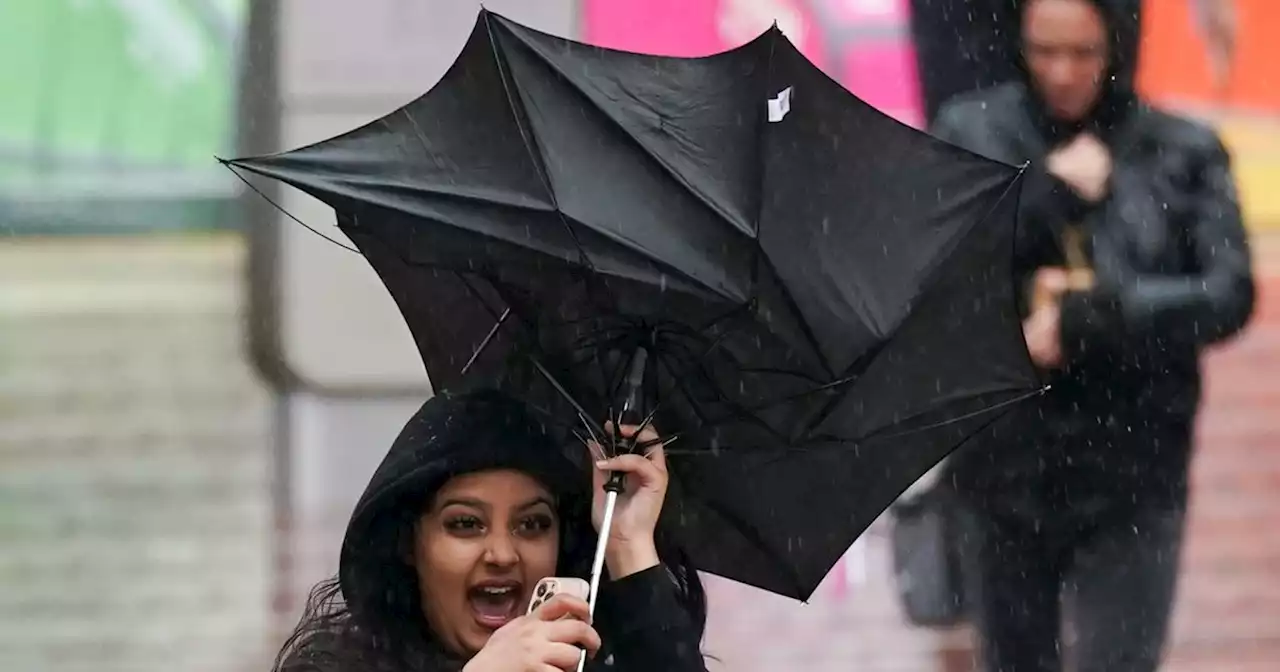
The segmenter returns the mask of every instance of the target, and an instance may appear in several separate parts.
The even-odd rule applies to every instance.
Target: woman
[[[588,669],[629,672],[705,670],[699,647],[706,620],[705,594],[689,560],[655,534],[667,484],[664,453],[657,447],[646,456],[626,455],[597,463],[590,493],[587,474],[560,450],[520,403],[493,391],[440,396],[428,401],[401,432],[357,504],[343,541],[338,577],[315,587],[300,624],[277,657],[276,672],[435,672],[442,669],[475,672],[545,672],[575,669],[582,648],[592,656]],[[624,471],[628,489],[618,498],[595,621],[590,620],[586,603],[570,596],[556,597],[528,616],[523,613],[536,583],[545,576],[588,576],[603,499],[603,473]],[[657,437],[647,429],[636,440],[648,441]],[[622,427],[623,435],[634,435],[635,428]],[[592,492],[592,514],[586,507]]]
[[[1020,79],[1020,8],[1025,0],[911,0],[912,36],[917,52],[918,73],[921,81],[925,118],[933,121],[942,105],[956,96]],[[1203,47],[1216,81],[1222,86],[1228,81],[1238,31],[1236,5],[1233,0],[1189,0],[1204,40]],[[1142,9],[1142,0],[1128,0],[1126,9],[1137,23]]]
[[[948,103],[932,130],[939,138],[1009,164],[1031,164],[1020,201],[1021,219],[1014,266],[1031,295],[1022,307],[1028,354],[1054,388],[977,446],[954,455],[947,479],[962,499],[956,509],[970,519],[963,530],[974,583],[974,617],[987,669],[1153,672],[1160,668],[1177,582],[1189,498],[1195,423],[1201,403],[1203,354],[1241,332],[1253,313],[1256,293],[1246,234],[1226,148],[1211,127],[1147,104],[1132,85],[1141,28],[1129,9],[1133,0],[1024,0],[1021,11],[1025,79]],[[1070,652],[1064,655],[1062,632],[1073,630]]]

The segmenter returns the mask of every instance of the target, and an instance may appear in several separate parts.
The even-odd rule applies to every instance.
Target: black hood
[[[527,473],[543,483],[559,499],[563,515],[571,508],[581,514],[589,491],[587,466],[575,464],[553,440],[524,404],[495,391],[482,391],[461,395],[441,394],[427,401],[403,428],[358,501],[347,528],[340,555],[339,582],[348,607],[359,611],[360,605],[381,600],[387,574],[398,571],[404,562],[403,524],[416,519],[435,491],[453,476],[491,469],[514,469]]]
[[[1019,68],[1028,91],[1033,119],[1050,140],[1069,138],[1088,128],[1106,138],[1125,121],[1138,104],[1136,82],[1141,36],[1140,0],[1084,0],[1097,7],[1108,27],[1110,35],[1109,55],[1110,59],[1106,80],[1098,103],[1087,119],[1079,123],[1065,124],[1051,118],[1031,81],[1024,57],[1019,56]],[[1021,0],[1018,11],[1025,11],[1030,2]]]

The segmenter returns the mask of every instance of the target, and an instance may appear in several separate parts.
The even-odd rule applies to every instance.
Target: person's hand
[[[463,668],[463,672],[570,672],[576,670],[583,648],[593,657],[601,645],[600,635],[588,624],[590,617],[588,604],[575,596],[560,594],[547,601],[532,613],[513,620],[494,632],[486,644]]]
[[[1037,367],[1047,370],[1060,367],[1063,362],[1063,356],[1061,340],[1061,311],[1060,304],[1054,301],[1037,308],[1023,322],[1024,336],[1031,359]]]
[[[1034,273],[1031,291],[1031,309],[1033,313],[1050,304],[1056,304],[1064,293],[1068,290],[1070,282],[1070,273],[1065,268],[1057,267],[1041,267]]]
[[[1049,173],[1059,178],[1069,186],[1084,200],[1093,203],[1099,202],[1106,196],[1112,171],[1112,160],[1110,151],[1104,143],[1093,134],[1085,132],[1078,135],[1064,146],[1051,152],[1046,159],[1046,167]]]
[[[1031,314],[1024,320],[1023,327],[1028,350],[1034,363],[1041,369],[1051,369],[1059,367],[1062,363],[1060,327],[1061,299],[1064,294],[1073,288],[1073,283],[1080,282],[1073,277],[1072,271],[1059,267],[1041,267],[1033,276],[1033,297]]]
[[[641,448],[643,454],[627,454],[597,462],[593,471],[593,522],[598,532],[603,519],[605,493],[603,487],[611,471],[625,473],[625,490],[618,495],[606,550],[606,561],[611,575],[615,580],[660,564],[653,535],[663,506],[669,478],[663,448],[658,442],[658,435],[652,427],[647,427],[637,435],[638,426],[622,425],[620,436],[633,439],[641,446],[652,444],[647,448]],[[613,424],[605,426],[611,434],[614,430]],[[599,446],[593,446],[593,452],[599,456]]]

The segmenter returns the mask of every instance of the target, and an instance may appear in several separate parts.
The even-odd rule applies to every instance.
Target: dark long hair
[[[323,581],[312,589],[299,622],[280,650],[273,668],[275,672],[432,672],[461,669],[463,661],[454,660],[433,635],[421,610],[416,572],[407,561],[414,538],[414,526],[433,492],[401,499],[372,521],[367,533],[368,547],[352,570],[368,588],[360,590],[355,601],[346,600],[337,577]],[[597,536],[591,525],[589,509],[580,498],[563,498],[559,504],[562,527],[561,548],[557,573],[587,578]],[[656,536],[659,554],[677,587],[678,597],[700,639],[705,629],[707,606],[703,585],[686,552],[660,529]]]

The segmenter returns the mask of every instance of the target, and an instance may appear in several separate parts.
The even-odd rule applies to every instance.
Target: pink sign
[[[808,59],[865,101],[905,123],[919,125],[921,114],[915,54],[909,39],[907,0],[819,0],[815,2],[797,2],[793,0],[584,0],[582,7],[583,39],[590,43],[629,51],[677,56],[701,56],[724,51],[750,41],[775,23]]]
[[[643,53],[695,57],[721,52],[749,41],[767,30],[775,21],[804,54],[816,63],[821,62],[822,48],[814,39],[818,32],[810,29],[808,18],[788,0],[588,0],[581,5],[585,42],[613,48]]]

